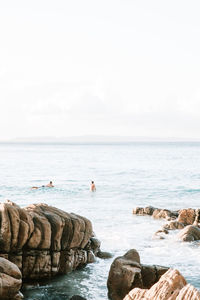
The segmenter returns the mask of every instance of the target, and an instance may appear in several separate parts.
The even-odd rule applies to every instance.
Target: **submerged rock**
[[[13,300],[18,300],[23,299],[23,295],[19,291],[21,287],[22,283],[22,275],[18,267],[14,264],[7,260],[7,259],[0,257],[0,299],[4,299],[4,300],[8,299]]]
[[[130,249],[124,256],[118,257],[114,260],[110,268],[107,284],[108,290],[108,295],[110,299],[115,300],[122,300],[129,291],[135,287],[146,288],[150,288],[154,283],[158,281],[163,274],[169,269],[161,266],[152,265],[154,266],[144,265],[140,264],[140,257],[138,253],[135,249]]]
[[[9,200],[5,203],[0,203],[0,256],[4,257],[16,264],[22,272],[23,278],[30,279],[48,278],[57,274],[64,274],[95,260],[95,254],[99,251],[100,243],[98,240],[94,243],[94,236],[91,222],[87,219],[81,216],[71,213],[70,214],[54,207],[49,206],[46,204],[33,204],[25,208],[21,208]]]
[[[83,297],[78,295],[75,295],[71,297],[70,300],[85,300],[87,299]]]
[[[187,283],[184,277],[176,270],[169,269],[160,279],[159,281],[152,286],[149,290],[136,288],[132,289],[129,293],[124,299],[125,300],[156,300],[154,299],[161,300],[199,300],[200,298],[200,294],[198,290],[192,286],[188,284]]]

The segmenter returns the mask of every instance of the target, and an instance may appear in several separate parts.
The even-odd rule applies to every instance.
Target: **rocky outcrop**
[[[141,208],[143,207],[137,207],[133,209],[133,214],[140,215],[149,215],[157,219],[163,218],[168,220],[168,223],[164,224],[161,229],[160,229],[154,233],[153,238],[160,239],[164,239],[165,235],[169,233],[169,230],[182,229],[180,233],[177,236],[177,238],[183,241],[190,241],[199,240],[200,238],[200,233],[199,235],[200,227],[200,209],[191,209],[193,208],[184,209],[177,211],[172,211],[164,209],[160,209],[149,206],[150,207]],[[190,227],[186,225],[194,225]],[[184,227],[187,226],[186,228]]]
[[[12,202],[8,201],[5,203],[0,203],[0,256],[5,258],[14,263],[18,266],[22,273],[23,278],[30,279],[48,278],[57,274],[64,274],[84,265],[88,263],[94,262],[96,253],[98,253],[100,246],[98,239],[94,236],[91,222],[87,219],[81,216],[71,213],[70,214],[54,207],[49,206],[46,204],[39,204],[31,205],[25,208],[21,208]]]
[[[138,215],[146,215],[153,216],[153,218],[159,219],[163,218],[173,222],[174,221],[174,225],[183,224],[183,226],[195,224],[196,226],[200,221],[200,209],[191,209],[193,208],[182,209],[178,211],[172,211],[167,209],[163,209],[155,208],[151,206],[147,206],[149,207],[137,207],[133,209],[133,214]],[[173,220],[177,219],[176,221]]]
[[[193,209],[189,208],[187,209],[183,209],[179,211],[178,222],[183,223],[185,225],[192,225],[195,221],[195,223],[199,223],[200,219],[200,210],[198,209]]]
[[[184,277],[176,270],[169,269],[160,279],[157,283],[152,286],[149,290],[145,289],[135,288],[129,292],[129,294],[123,299],[126,300],[156,300],[154,299],[161,300],[199,300],[200,298],[200,294],[198,290],[192,286],[188,284],[187,283]]]
[[[18,267],[17,266],[6,259],[0,257],[0,299],[4,300],[8,299],[13,300],[19,300],[23,298],[22,294],[19,291],[21,287],[22,283],[22,276],[20,271]]]
[[[150,288],[154,283],[158,281],[163,274],[169,269],[161,266],[152,265],[154,266],[144,265],[140,264],[140,257],[138,253],[135,249],[130,249],[124,256],[118,257],[114,260],[111,266],[109,274],[107,283],[108,291],[108,295],[110,299],[115,300],[122,300],[129,291],[135,287],[146,288]]]
[[[190,242],[191,241],[200,240],[200,228],[197,227],[192,225],[189,225],[187,226],[178,233],[177,238],[177,239],[182,241],[186,241]]]
[[[150,206],[148,207],[143,207],[145,208],[139,207],[137,207],[133,209],[133,214],[140,215],[148,215],[153,216],[153,218],[159,219],[163,218],[169,220],[173,220],[177,218],[178,216],[178,211],[172,211],[165,209],[153,208],[155,207]]]

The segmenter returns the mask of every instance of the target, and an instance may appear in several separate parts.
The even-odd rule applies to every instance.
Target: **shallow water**
[[[181,243],[176,241],[175,236],[176,232],[170,233],[165,240],[152,240],[152,234],[160,228],[164,221],[154,220],[150,217],[132,216],[133,207],[150,205],[163,208],[176,209],[187,207],[200,208],[200,143],[136,143],[124,145],[34,145],[0,144],[0,200],[9,199],[22,206],[41,202],[58,207],[67,211],[83,215],[91,220],[96,234],[102,243],[102,250],[112,252],[115,257],[123,254],[132,247],[139,251],[142,263],[151,264],[159,264],[176,268],[186,277],[187,281],[200,288],[199,274],[200,264],[200,246],[199,242],[191,243]],[[27,286],[24,291],[25,299],[31,300],[46,299],[56,300],[61,299],[69,299],[72,295],[77,294],[84,296],[89,300],[107,299],[107,291],[106,284],[108,273],[113,258],[108,260],[97,259],[96,263],[89,265],[83,269],[61,277],[56,278],[39,286]],[[30,190],[31,186],[40,186],[45,184],[51,179],[55,185],[55,189],[46,189]],[[89,193],[89,186],[90,180],[94,180],[97,187],[97,193]]]

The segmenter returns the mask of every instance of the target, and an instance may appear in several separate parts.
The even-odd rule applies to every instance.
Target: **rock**
[[[104,259],[108,259],[113,257],[113,255],[111,253],[107,252],[100,251],[97,253],[97,257]]]
[[[154,211],[155,210],[157,209],[151,206],[149,206],[144,208],[140,207],[137,207],[133,209],[133,214],[140,215],[152,215]]]
[[[140,262],[140,258],[138,252],[134,249],[130,249],[124,256],[118,257],[114,260],[110,268],[107,284],[108,290],[108,295],[110,299],[115,300],[122,300],[129,291],[135,287],[145,288],[150,287],[156,282],[157,282],[162,274],[168,270],[168,268],[159,266],[154,266],[142,265]]]
[[[4,300],[8,299],[13,300],[19,300],[23,298],[23,296],[19,291],[21,287],[22,283],[22,275],[18,267],[14,264],[7,260],[7,259],[0,257],[0,287],[1,285],[0,292],[0,299],[4,299]]]
[[[87,264],[95,261],[95,256],[100,250],[100,241],[94,236],[91,222],[87,219],[81,216],[74,214],[70,214],[54,207],[49,206],[46,204],[33,204],[25,208],[21,208],[10,200],[5,203],[0,203],[0,256],[4,257],[16,264],[22,272],[23,278],[30,279],[36,279],[52,277],[58,274],[64,274]]]
[[[150,206],[148,207],[143,208],[141,207],[137,207],[133,209],[133,214],[140,215],[148,215],[152,216],[157,219],[164,218],[168,220],[172,220],[177,218],[178,216],[178,212],[176,211],[172,211],[165,209],[153,208],[155,207]]]
[[[87,299],[83,297],[78,295],[75,295],[71,297],[70,300],[85,300]]]
[[[124,256],[118,257],[114,260],[111,266],[109,274],[107,283],[108,291],[108,296],[113,300],[121,300],[133,287],[138,286],[142,288],[143,285],[142,282],[141,270],[140,259],[138,252],[134,249],[132,249],[127,252]]]
[[[93,250],[95,254],[95,255],[99,252],[100,248],[100,241],[94,236],[90,238],[91,246],[91,247]]]
[[[200,228],[197,227],[192,225],[189,225],[187,226],[178,233],[177,238],[178,239],[182,241],[191,241],[200,240]]]
[[[200,295],[199,291],[192,286],[187,284],[187,283],[183,276],[176,270],[169,269],[165,274],[163,274],[159,281],[152,286],[149,290],[145,289],[134,288],[134,289],[130,291],[128,295],[123,299],[125,300],[153,300],[157,299],[158,300],[198,300],[200,299]]]
[[[200,298],[200,293],[196,288],[195,289],[192,285],[188,284],[184,286],[180,291],[177,297],[177,300],[199,300]]]
[[[161,229],[156,232],[155,233],[153,236],[153,238],[161,239],[165,239],[165,235],[169,233],[167,229],[163,228]]]
[[[162,227],[165,229],[170,230],[183,229],[185,227],[184,224],[177,221],[171,221],[169,222]]]
[[[152,214],[153,218],[158,219],[163,218],[169,220],[176,219],[178,215],[178,213],[176,212],[165,209],[156,209],[155,211],[154,209],[153,216]]]
[[[189,209],[183,209],[179,211],[178,221],[177,219],[177,221],[184,224],[185,225],[192,225],[195,220],[196,214],[196,213],[195,209],[187,208]]]

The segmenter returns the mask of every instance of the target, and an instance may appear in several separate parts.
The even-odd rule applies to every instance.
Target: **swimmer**
[[[46,186],[44,185],[43,185],[40,187],[34,186],[30,188],[32,189],[37,189],[46,187],[51,188],[55,186],[53,184],[51,180]]]
[[[49,183],[50,184],[48,184],[45,186],[50,188],[55,186],[53,184],[51,180]]]
[[[94,192],[95,190],[96,192],[96,187],[94,183],[94,181],[91,181],[90,191]]]

